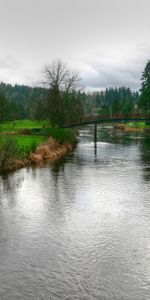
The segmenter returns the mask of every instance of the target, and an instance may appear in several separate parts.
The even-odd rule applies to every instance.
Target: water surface
[[[100,300],[124,300],[128,299],[137,300],[150,299],[150,138],[139,134],[127,134],[108,128],[99,128],[98,135],[97,155],[94,155],[93,138],[93,127],[91,126],[80,131],[80,141],[74,153],[70,155],[59,164],[33,169],[23,169],[12,174],[0,177],[0,299],[22,300],[27,299],[44,300],[51,299],[72,300],[76,299],[87,300],[95,299]]]

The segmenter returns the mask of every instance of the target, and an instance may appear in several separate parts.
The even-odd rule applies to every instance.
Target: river
[[[7,300],[53,300],[57,299],[66,300],[116,300],[150,300],[150,137],[137,133],[126,133],[114,130],[110,127],[106,128],[98,127],[97,155],[94,154],[93,139],[93,127],[90,126],[80,130],[79,141],[78,145],[74,152],[57,164],[34,169],[23,169],[8,175],[0,176],[0,300]]]

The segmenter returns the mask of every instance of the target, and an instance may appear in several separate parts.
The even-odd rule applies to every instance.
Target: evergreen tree
[[[9,116],[10,118],[9,113],[9,104],[3,93],[0,91],[0,125],[4,123],[5,121],[9,120]]]
[[[148,61],[144,70],[142,77],[142,83],[141,94],[140,98],[139,105],[143,112],[150,112],[150,61]]]

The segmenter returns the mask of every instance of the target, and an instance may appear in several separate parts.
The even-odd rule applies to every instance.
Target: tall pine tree
[[[148,61],[144,70],[142,77],[142,83],[141,94],[140,98],[139,105],[143,112],[150,112],[150,61]]]

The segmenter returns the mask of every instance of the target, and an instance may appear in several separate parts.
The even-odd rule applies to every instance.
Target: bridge
[[[150,122],[150,114],[140,114],[124,115],[118,114],[116,115],[97,115],[85,116],[81,121],[76,123],[66,124],[61,127],[66,128],[71,128],[76,127],[83,126],[91,124],[108,123],[119,123],[136,122]]]
[[[104,115],[88,116],[81,120],[81,122],[74,123],[61,126],[63,127],[61,128],[71,128],[89,125],[93,124],[94,126],[94,136],[95,152],[96,154],[97,136],[97,125],[100,124],[108,124],[119,123],[138,122],[145,122],[150,124],[150,114],[146,114],[142,115],[138,114],[126,115],[122,115],[118,114],[120,115]]]

